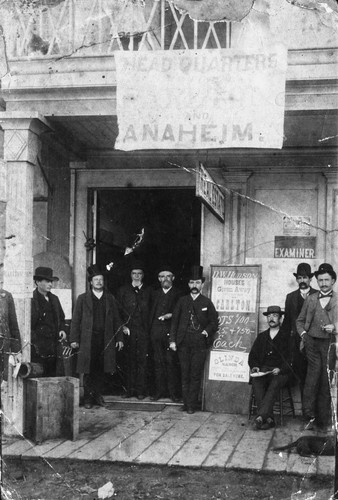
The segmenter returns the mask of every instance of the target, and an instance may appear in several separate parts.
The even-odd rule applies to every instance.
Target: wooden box
[[[48,377],[44,378],[34,378],[25,380],[24,436],[38,443],[50,439],[63,438],[73,440],[77,438],[79,430],[79,379],[71,377]]]

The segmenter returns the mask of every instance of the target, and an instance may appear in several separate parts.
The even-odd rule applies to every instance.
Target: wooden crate
[[[77,438],[79,430],[79,379],[71,377],[47,377],[45,378],[34,378],[25,380],[25,405],[24,436],[38,443],[50,439],[63,438],[73,440]]]

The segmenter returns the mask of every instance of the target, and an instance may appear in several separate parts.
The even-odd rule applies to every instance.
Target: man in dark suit
[[[123,346],[122,324],[119,313],[117,303],[113,295],[104,287],[104,273],[97,264],[87,267],[88,279],[91,289],[79,296],[76,302],[71,325],[70,340],[72,349],[79,349],[77,357],[77,372],[84,375],[84,406],[89,409],[94,404],[105,405],[102,395],[104,387],[105,375],[114,373],[116,369],[116,349],[121,350]]]
[[[269,328],[259,334],[254,342],[249,354],[248,361],[250,368],[251,381],[257,405],[257,415],[254,422],[254,428],[257,430],[266,430],[275,426],[275,422],[273,416],[273,407],[277,397],[279,389],[287,383],[291,372],[287,335],[281,328],[281,318],[284,313],[279,306],[269,306],[263,315],[267,317]]]
[[[164,264],[159,271],[158,275],[158,279],[160,283],[160,288],[153,291],[152,295],[151,304],[150,323],[151,325],[150,334],[153,351],[156,390],[155,394],[151,399],[155,401],[169,394],[173,402],[179,402],[180,382],[180,372],[177,353],[169,349],[169,336],[171,325],[172,314],[175,306],[179,298],[182,294],[178,289],[173,286],[175,276],[170,266]]]
[[[13,297],[11,293],[2,288],[2,281],[0,281],[0,385],[2,380],[8,381],[8,362],[9,354],[15,354],[15,356],[20,362],[21,358],[21,340]]]
[[[46,267],[37,267],[33,278],[36,285],[31,304],[31,327],[32,331],[31,338],[32,347],[31,354],[31,361],[43,364],[43,375],[46,377],[52,377],[57,375],[57,350],[58,342],[66,339],[65,326],[65,316],[58,297],[51,292],[53,281],[58,281],[59,277],[53,276],[53,269]]]
[[[326,431],[331,428],[331,400],[328,370],[334,370],[336,357],[336,337],[338,330],[338,315],[337,294],[332,290],[336,280],[336,273],[330,264],[322,263],[315,275],[320,291],[308,296],[296,321],[297,330],[305,347],[308,366],[303,395],[303,415],[305,422],[305,429],[310,430],[316,426],[320,430]]]
[[[124,349],[126,361],[125,365],[126,377],[126,392],[122,397],[128,398],[135,395],[140,401],[145,398],[147,390],[146,384],[147,368],[147,362],[149,346],[149,322],[151,290],[143,284],[144,272],[144,267],[141,262],[137,261],[131,263],[131,283],[124,285],[118,290],[117,299],[121,316],[123,323],[124,343],[125,345]]]
[[[192,415],[198,407],[198,399],[203,373],[204,365],[208,348],[211,344],[215,333],[218,327],[218,314],[211,300],[201,294],[205,279],[202,275],[204,269],[200,266],[193,266],[189,279],[188,284],[190,290],[189,294],[179,299],[173,313],[171,330],[170,335],[170,347],[174,352],[177,348],[181,369],[183,405],[183,410]]]
[[[288,294],[287,293],[285,304],[285,315],[283,323],[283,328],[289,336],[289,341],[291,361],[293,372],[300,387],[302,393],[306,375],[307,365],[305,353],[300,351],[300,338],[297,332],[296,325],[296,320],[301,310],[306,298],[317,291],[309,285],[313,276],[310,265],[306,263],[300,263],[297,267],[296,273],[293,273],[298,284],[298,289]]]

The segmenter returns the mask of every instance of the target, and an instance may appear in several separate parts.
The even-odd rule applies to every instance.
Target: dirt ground
[[[118,464],[84,461],[58,460],[34,460],[6,459],[2,464],[3,482],[1,499],[6,500],[15,500],[19,499],[30,500],[96,500],[98,488],[111,481],[115,490],[113,498],[119,500],[159,500],[207,500],[303,500],[311,498],[318,500],[329,500],[333,492],[333,478],[323,477],[304,478],[279,474],[266,474],[238,471],[226,471],[219,469],[197,469],[173,467],[138,466],[126,464]]]

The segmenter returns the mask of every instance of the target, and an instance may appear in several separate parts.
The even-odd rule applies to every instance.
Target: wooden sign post
[[[208,411],[244,414],[248,412],[249,396],[249,377],[248,354],[257,335],[258,325],[259,294],[261,274],[261,266],[211,266],[211,299],[219,315],[219,327],[206,363],[204,387],[203,409]]]

